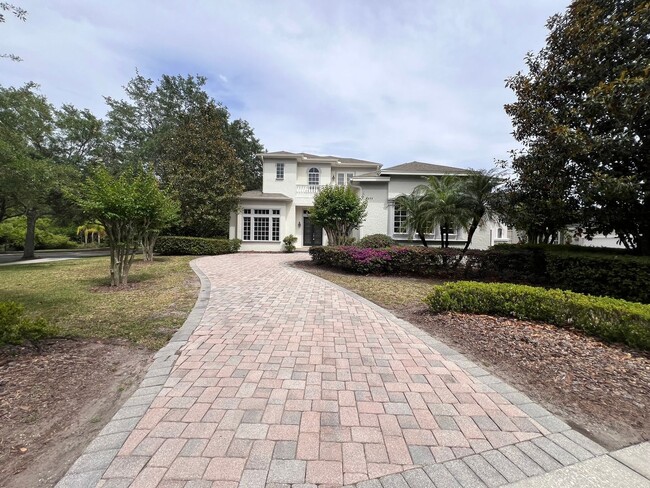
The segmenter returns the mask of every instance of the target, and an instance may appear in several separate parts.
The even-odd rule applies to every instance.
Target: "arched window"
[[[320,183],[320,172],[318,168],[310,168],[308,172],[308,184],[311,185],[319,185]]]

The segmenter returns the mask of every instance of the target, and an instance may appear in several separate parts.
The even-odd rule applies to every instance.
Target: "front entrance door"
[[[309,217],[306,214],[303,218],[304,225],[303,236],[303,246],[322,246],[322,227],[311,222]]]

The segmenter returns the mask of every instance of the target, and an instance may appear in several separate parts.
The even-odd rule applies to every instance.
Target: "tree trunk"
[[[440,227],[440,235],[441,243],[441,247],[443,250],[445,246],[444,235],[444,227],[442,224]]]
[[[428,245],[426,241],[426,239],[423,233],[419,232],[417,232],[418,236],[420,239],[424,247],[428,247]]]
[[[35,231],[36,223],[38,216],[36,210],[30,210],[26,212],[27,220],[27,228],[23,254],[22,259],[31,259],[35,258]]]
[[[154,247],[159,232],[146,232],[143,237],[142,241],[143,253],[143,260],[146,262],[153,262]]]

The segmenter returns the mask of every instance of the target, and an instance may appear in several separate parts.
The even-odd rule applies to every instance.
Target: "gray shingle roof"
[[[372,165],[377,165],[381,166],[380,163],[352,158],[345,158],[337,156],[323,156],[315,155],[307,153],[295,153],[284,151],[277,151],[271,152],[265,154],[272,155],[295,157],[298,156],[305,158],[314,159],[335,159],[340,161],[345,164]]]
[[[292,199],[284,194],[278,193],[264,193],[259,190],[250,190],[242,193],[240,199],[257,200],[268,200],[287,201],[291,201]]]
[[[461,174],[468,173],[469,170],[449,166],[412,161],[412,162],[406,163],[391,167],[382,169],[382,173],[397,174]]]

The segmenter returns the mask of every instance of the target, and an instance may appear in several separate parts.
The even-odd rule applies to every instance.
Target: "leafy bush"
[[[434,287],[425,300],[431,311],[437,313],[448,311],[468,313],[510,316],[521,319],[541,321],[562,327],[572,327],[607,341],[622,342],[631,346],[650,351],[650,305],[644,305],[611,298],[595,297],[562,290],[501,283],[483,283],[460,281]]]
[[[555,287],[598,296],[607,296],[644,303],[650,303],[650,258],[606,254],[602,255],[572,254],[564,253],[546,252],[546,269],[549,284]]]
[[[396,246],[381,249],[365,248],[354,246],[341,246],[339,247],[312,247],[309,251],[315,263],[342,269],[361,274],[388,274],[434,276],[445,276],[459,272],[452,266],[460,256],[460,251],[452,249],[432,249],[417,247],[400,247]]]
[[[51,326],[43,319],[29,319],[23,316],[24,312],[24,307],[16,302],[0,302],[0,345],[11,344],[21,344],[27,341],[34,343],[52,336],[56,335],[57,329]]]
[[[157,238],[154,251],[162,255],[217,255],[237,252],[241,246],[241,241],[237,239],[232,240],[194,237],[168,236],[162,236]]]
[[[368,248],[372,248],[377,249],[390,247],[398,245],[393,239],[386,235],[382,234],[374,234],[366,236],[361,239],[356,243],[357,247]]]
[[[297,242],[298,238],[291,234],[283,238],[284,252],[291,253],[292,253],[296,250],[295,243]]]
[[[37,222],[35,232],[35,249],[68,249],[77,247],[76,243],[70,239],[70,229],[59,227],[53,223],[52,219],[44,218],[40,218]],[[5,244],[12,249],[17,250],[22,250],[24,246],[26,234],[27,225],[25,217],[15,217],[6,220],[0,224],[0,243]]]

